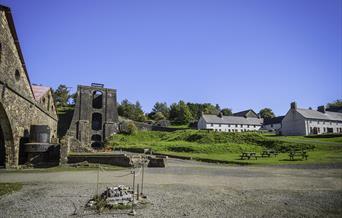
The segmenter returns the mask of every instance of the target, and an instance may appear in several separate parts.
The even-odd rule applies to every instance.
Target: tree
[[[153,115],[153,119],[157,121],[164,120],[166,119],[163,113],[161,112],[157,112]]]
[[[59,85],[57,89],[53,92],[55,101],[56,101],[56,106],[59,107],[63,107],[67,106],[70,98],[70,93],[69,89],[66,85],[62,84],[60,85]]]
[[[229,108],[223,108],[221,111],[221,113],[225,116],[231,116],[232,114],[232,110]]]
[[[273,109],[268,108],[265,108],[261,109],[259,113],[261,117],[262,118],[266,119],[270,119],[275,117],[275,115],[272,110]]]
[[[180,101],[177,103],[173,103],[170,107],[170,112],[169,119],[178,124],[188,124],[193,118],[192,114],[187,104],[186,105],[184,101]]]
[[[145,116],[140,104],[138,101],[134,104],[130,103],[127,99],[124,99],[118,107],[118,113],[119,115],[135,121],[139,121],[142,122],[146,120]]]
[[[333,102],[328,103],[327,106],[328,108],[335,107],[342,107],[342,99],[339,99]]]
[[[169,117],[169,109],[167,105],[167,103],[163,102],[165,103],[160,102],[156,102],[153,108],[152,107],[152,112],[148,114],[148,117],[155,120],[155,116],[158,112],[162,113],[162,114],[165,120],[166,119]],[[160,115],[157,115],[157,117],[160,117]]]

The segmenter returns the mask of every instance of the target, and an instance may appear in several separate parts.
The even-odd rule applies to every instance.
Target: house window
[[[221,124],[219,124],[219,127],[221,127]]]
[[[228,124],[228,127],[230,127],[230,124]]]
[[[249,126],[251,125],[247,125],[247,128],[251,127]]]
[[[320,121],[317,121],[317,124],[320,124]]]
[[[254,125],[254,128],[256,128],[256,125]]]
[[[273,124],[271,124],[271,128],[273,128]]]
[[[323,124],[325,124],[325,121],[323,121]]]
[[[311,119],[309,122],[310,123],[312,123]]]
[[[211,127],[213,127],[213,124],[211,124]]]
[[[235,126],[236,127],[238,127],[237,123]]]
[[[332,125],[332,122],[330,122],[330,125]]]
[[[241,126],[240,124],[241,128],[243,127],[242,123]]]

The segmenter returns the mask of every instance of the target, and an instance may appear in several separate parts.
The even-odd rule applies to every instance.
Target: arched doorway
[[[7,149],[7,151],[12,150],[10,151],[14,151],[13,146],[13,136],[11,126],[8,117],[4,108],[1,102],[0,103],[0,167],[6,166],[8,164],[8,160],[6,158],[6,147],[8,147],[12,149]]]

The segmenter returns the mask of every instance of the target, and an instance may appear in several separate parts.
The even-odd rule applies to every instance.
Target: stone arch
[[[98,148],[102,147],[102,139],[101,135],[97,134],[93,134],[95,135],[92,135],[91,139],[92,143],[91,146],[94,148]]]
[[[0,166],[4,166],[8,168],[10,160],[8,160],[9,155],[10,156],[15,157],[15,151],[14,146],[13,133],[11,125],[6,112],[1,102],[0,103]],[[12,154],[8,153],[12,151]]]
[[[98,113],[93,113],[92,116],[92,130],[93,130],[97,131],[102,130],[102,114]]]
[[[93,100],[92,102],[93,108],[97,109],[101,109],[103,106],[103,92],[97,90],[93,92]]]

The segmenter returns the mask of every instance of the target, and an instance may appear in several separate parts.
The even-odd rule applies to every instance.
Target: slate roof
[[[327,111],[324,113],[314,110],[306,109],[302,109],[298,108],[297,111],[299,113],[305,118],[310,119],[328,120],[335,121],[342,121],[342,113],[336,112]]]
[[[38,101],[42,98],[40,97],[44,96],[51,88],[49,87],[38,85],[32,85],[32,88],[34,96],[37,102]]]
[[[224,124],[235,124],[254,125],[262,125],[263,119],[256,118],[252,118],[248,117],[248,118],[237,116],[222,116],[222,118],[216,115],[208,115],[204,114],[206,115],[202,115],[202,117],[207,123]]]
[[[251,112],[255,115],[256,118],[257,116],[257,114],[251,109],[249,109],[247,110],[234,113],[233,112],[233,116],[238,116],[242,117],[247,116],[248,113]]]
[[[263,125],[267,125],[272,124],[281,123],[284,117],[285,116],[277,116],[279,117],[275,117],[270,119],[265,119]]]

